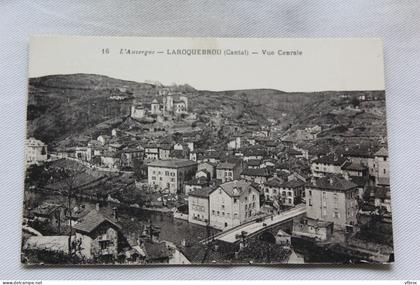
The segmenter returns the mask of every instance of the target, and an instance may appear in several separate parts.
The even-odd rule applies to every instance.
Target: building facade
[[[151,187],[157,191],[167,191],[171,193],[180,193],[183,189],[184,181],[189,181],[194,178],[194,176],[197,170],[197,164],[196,162],[184,159],[170,159],[168,160],[159,160],[153,161],[148,163],[148,183]]]
[[[206,226],[210,219],[209,212],[209,194],[212,189],[207,187],[193,191],[188,194],[188,210],[189,208],[188,217],[188,222]]]
[[[28,138],[26,142],[26,161],[27,165],[29,165],[41,163],[47,160],[48,156],[47,145],[45,144],[41,141],[34,138]]]
[[[241,180],[227,182],[222,184],[210,192],[209,197],[210,206],[209,211],[210,226],[219,229],[227,229],[238,225],[255,217],[260,210],[259,192],[251,183]]]
[[[347,226],[352,226],[357,224],[357,215],[358,207],[357,200],[358,192],[357,185],[352,182],[337,176],[329,176],[315,180],[305,186],[305,195],[307,214],[308,218],[322,221],[333,222],[335,227],[345,228]]]
[[[241,170],[239,165],[234,163],[226,162],[222,162],[224,163],[219,163],[216,167],[216,178],[221,180],[223,182],[233,181],[234,180],[239,179]]]

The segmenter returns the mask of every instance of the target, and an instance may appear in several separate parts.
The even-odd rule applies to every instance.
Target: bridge
[[[240,240],[236,237],[241,235],[242,231],[247,233],[247,238],[250,238],[275,227],[281,224],[291,220],[306,213],[306,204],[301,204],[297,206],[283,212],[278,215],[268,216],[264,218],[251,221],[232,228],[222,232],[205,240],[201,241],[201,243],[206,243],[212,240],[217,240],[222,241],[228,243],[235,243]]]

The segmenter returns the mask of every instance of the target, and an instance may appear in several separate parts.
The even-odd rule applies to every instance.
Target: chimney
[[[99,203],[96,203],[95,207],[96,211],[99,211],[100,208]]]
[[[113,217],[117,222],[118,220],[118,214],[117,207],[114,207],[112,208],[113,212]]]

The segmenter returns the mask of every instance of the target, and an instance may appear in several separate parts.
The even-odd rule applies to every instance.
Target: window
[[[221,209],[225,209],[225,206],[224,205],[220,206],[223,208]]]
[[[212,210],[212,215],[215,215],[215,210]]]
[[[309,196],[312,196],[312,192],[313,191],[309,190]]]
[[[339,215],[338,211],[334,211],[333,216],[335,218],[339,218]]]
[[[312,206],[312,200],[310,198],[308,201],[309,206]]]
[[[218,217],[220,214],[220,212],[218,210],[217,213]]]
[[[235,197],[234,199],[234,203],[237,203],[237,199]]]

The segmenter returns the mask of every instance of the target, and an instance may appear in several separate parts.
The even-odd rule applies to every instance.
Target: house
[[[362,145],[357,145],[350,147],[346,147],[343,153],[343,154],[349,158],[349,160],[355,163],[358,163],[366,167],[367,167],[369,175],[374,177],[376,169],[375,168],[375,155],[374,157],[375,152],[375,148],[373,146],[364,144]]]
[[[99,137],[98,135],[97,141],[98,141],[103,145],[107,144],[111,138],[110,136],[106,135],[100,135]]]
[[[206,170],[210,175],[211,180],[212,179],[216,177],[216,166],[217,164],[210,162],[205,161],[198,164],[198,171],[202,170]]]
[[[388,152],[386,148],[382,147],[381,149],[377,151],[374,155],[375,165],[376,169],[375,174],[375,184],[378,186],[390,186],[389,169]]]
[[[243,160],[246,161],[253,159],[256,160],[262,160],[266,154],[266,152],[264,149],[260,148],[247,148],[249,149],[245,149],[243,153]]]
[[[122,165],[125,166],[134,167],[134,161],[137,160],[143,160],[144,154],[144,149],[140,148],[127,148],[122,151],[121,160]]]
[[[225,182],[234,180],[239,179],[240,173],[241,171],[240,164],[228,162],[222,162],[216,165],[216,178],[222,180],[222,182]]]
[[[118,169],[121,165],[121,153],[119,152],[114,152],[106,151],[102,154],[101,159],[101,165],[103,165],[105,167],[113,169]]]
[[[314,179],[305,186],[305,196],[307,213],[307,217],[313,219],[317,219],[321,221],[333,222],[335,226],[342,228],[358,224],[356,216],[358,209],[357,199],[358,193],[357,185],[354,183],[338,176],[334,175],[330,175],[330,176]]]
[[[123,249],[127,243],[121,231],[121,226],[114,220],[117,217],[111,218],[104,215],[95,209],[91,211],[76,224],[74,226],[76,240],[80,239],[86,241],[89,248],[85,248],[86,259],[104,260],[104,262],[116,260],[119,254]]]
[[[293,206],[297,204],[301,203],[302,199],[304,196],[304,187],[305,183],[301,181],[297,180],[290,180],[292,181],[287,181],[281,184],[279,188],[279,193],[281,196],[281,200],[283,205],[289,206]]]
[[[197,162],[204,162],[219,163],[221,154],[219,151],[213,150],[206,150],[202,155],[197,157]]]
[[[200,169],[199,171],[198,169],[195,175],[196,178],[205,178],[206,180],[210,180],[211,178],[211,174],[205,169]]]
[[[205,188],[198,189],[189,193],[188,194],[188,222],[198,224],[206,226],[210,219],[209,212],[209,195],[213,188],[207,187],[203,187]]]
[[[254,169],[259,168],[263,168],[263,164],[261,160],[255,159],[251,159],[247,161],[246,164],[248,168],[252,168]]]
[[[319,177],[323,177],[329,174],[341,174],[342,172],[342,168],[347,161],[346,157],[335,154],[331,154],[329,155],[323,156],[319,158],[312,161],[311,166],[311,171],[313,176],[319,178]]]
[[[188,194],[193,191],[200,189],[209,185],[209,182],[207,178],[203,177],[198,177],[200,178],[195,178],[189,181],[184,182],[184,189],[183,193],[186,194]]]
[[[224,183],[215,188],[209,193],[210,210],[210,226],[219,229],[227,229],[238,225],[255,217],[260,210],[259,192],[251,183],[244,180],[236,180]]]
[[[276,235],[275,238],[275,243],[282,246],[286,248],[290,248],[291,246],[291,235],[283,231],[284,230],[279,230]]]
[[[158,160],[152,161],[147,164],[148,172],[148,184],[153,187],[156,191],[160,190],[164,190],[168,191],[172,193],[180,193],[183,189],[184,182],[192,179],[195,175],[197,168],[197,164],[196,162],[184,159],[171,159],[169,160]]]
[[[346,163],[341,167],[342,171],[343,174],[354,177],[365,177],[368,175],[368,171],[367,167],[357,162],[351,162],[349,161]]]
[[[47,145],[45,144],[41,141],[31,137],[31,138],[27,139],[25,144],[26,150],[25,155],[26,153],[26,161],[27,165],[38,164],[43,162],[47,160],[48,156]]]
[[[320,221],[305,217],[300,220],[293,220],[293,228],[292,232],[294,236],[303,237],[314,239],[318,241],[325,241],[329,240],[332,235],[333,231],[333,223],[331,222]]]
[[[170,144],[161,144],[158,149],[158,159],[163,160],[169,159],[170,158],[171,150],[172,148]],[[151,149],[153,154],[154,149]]]
[[[384,209],[389,213],[391,213],[391,201],[390,188],[388,187],[376,187],[374,193],[374,205],[375,207],[379,207]]]
[[[281,178],[276,176],[271,179],[270,179],[266,182],[264,184],[262,188],[264,192],[265,199],[268,201],[269,200],[273,201],[279,194],[280,196],[280,187],[283,183],[285,181]]]
[[[237,136],[239,137],[232,138],[227,144],[228,151],[229,150],[240,149],[241,147],[241,137]]]
[[[159,147],[158,146],[154,144],[150,144],[150,145],[145,146],[144,150],[145,152],[145,159],[150,160],[158,160],[160,156],[159,149]]]
[[[266,168],[253,169],[251,168],[247,168],[242,171],[240,177],[243,179],[247,181],[251,181],[261,185],[268,181],[269,178],[273,176],[271,172]]]

